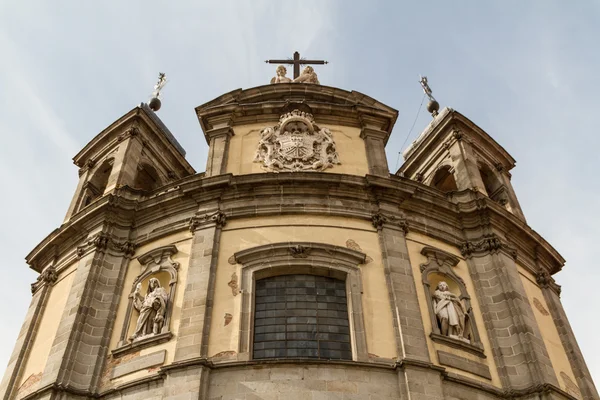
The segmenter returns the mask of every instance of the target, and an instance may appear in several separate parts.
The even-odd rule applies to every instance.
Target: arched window
[[[235,261],[242,266],[241,288],[242,300],[240,336],[238,356],[242,359],[290,358],[294,357],[367,361],[368,357],[362,309],[360,269],[359,265],[365,263],[366,255],[356,250],[320,243],[304,243],[278,243],[255,247],[234,254]]]
[[[430,185],[444,192],[449,192],[458,190],[455,179],[451,171],[451,166],[444,166],[436,171],[431,181]]]
[[[80,209],[85,207],[92,203],[95,200],[101,197],[105,192],[112,169],[114,159],[107,159],[94,171],[91,177],[84,185],[80,203]]]
[[[508,201],[508,197],[506,188],[500,181],[497,177],[495,173],[485,164],[481,164],[479,167],[479,171],[487,194],[489,198],[499,203],[504,206]]]
[[[148,164],[143,163],[138,166],[136,177],[134,181],[133,188],[147,191],[151,191],[163,185],[162,184],[157,172],[155,168]]]

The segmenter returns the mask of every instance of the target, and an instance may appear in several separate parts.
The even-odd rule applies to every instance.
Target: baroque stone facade
[[[276,84],[230,92],[195,109],[210,150],[205,172],[197,174],[185,159],[185,152],[153,111],[141,104],[99,134],[76,157],[80,180],[63,225],[48,236],[26,257],[30,266],[41,274],[32,287],[32,301],[0,387],[1,399],[387,399],[598,399],[598,394],[560,302],[560,288],[552,277],[565,264],[559,253],[527,225],[509,178],[515,160],[485,132],[455,110],[443,109],[405,154],[405,162],[395,175],[388,170],[384,148],[398,116],[397,111],[365,95],[312,83],[290,82],[281,69]]]

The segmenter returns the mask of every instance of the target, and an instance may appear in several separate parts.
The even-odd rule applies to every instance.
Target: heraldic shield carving
[[[267,127],[262,130],[254,162],[261,162],[266,169],[273,171],[284,171],[288,172],[299,171],[322,171],[336,164],[340,164],[334,140],[328,128],[318,128],[311,113],[300,111],[296,109],[281,116],[278,124],[273,127]]]

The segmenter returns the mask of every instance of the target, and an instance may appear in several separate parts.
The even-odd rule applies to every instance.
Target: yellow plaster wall
[[[374,260],[360,267],[363,284],[363,293],[362,300],[368,352],[381,357],[396,358],[395,341],[391,311],[384,273],[378,236],[370,222],[334,217],[298,216],[282,216],[229,221],[223,230],[220,242],[219,255],[215,285],[215,293],[208,353],[209,357],[225,352],[238,351],[241,303],[241,295],[233,296],[231,289],[228,285],[234,272],[241,278],[241,266],[229,264],[228,260],[235,252],[261,245],[272,243],[294,241],[304,241],[325,243],[345,247],[347,240],[352,239],[360,246],[363,252]],[[230,324],[224,326],[225,313],[232,314],[233,318]]]
[[[39,324],[38,331],[33,341],[29,355],[22,372],[21,380],[18,384],[19,388],[32,374],[37,374],[43,372],[62,317],[63,312],[77,267],[77,263],[74,263],[59,274],[59,280],[51,287],[44,311]]]
[[[501,388],[501,383],[492,354],[492,350],[481,314],[477,312],[480,308],[473,284],[467,266],[458,249],[445,243],[417,233],[409,232],[407,236],[408,251],[416,286],[418,300],[423,318],[424,328],[427,336],[432,332],[432,325],[426,299],[426,295],[421,279],[420,265],[427,262],[427,258],[420,253],[423,247],[428,246],[434,247],[452,254],[461,259],[453,271],[464,280],[467,291],[471,298],[471,305],[474,311],[474,317],[480,338],[484,348],[484,352],[487,358],[483,359],[473,354],[435,342],[427,337],[427,344],[432,362],[439,364],[437,356],[437,349],[450,353],[484,364],[489,367],[492,378],[491,382],[487,379],[462,370],[443,365],[448,371],[496,386]]]
[[[543,293],[536,283],[535,277],[521,266],[518,266],[520,275],[535,316],[536,321],[540,329],[544,343],[548,353],[561,388],[569,393],[570,391],[560,374],[563,371],[572,381],[576,385],[576,381],[567,356],[556,327],[552,317],[549,313],[549,308],[545,300]],[[539,302],[548,314],[547,315],[534,304],[534,297]]]
[[[142,272],[142,267],[136,258],[147,252],[159,247],[174,244],[179,251],[172,256],[173,261],[179,262],[178,279],[171,317],[170,330],[174,336],[170,341],[140,350],[140,356],[166,349],[165,366],[173,361],[181,312],[192,241],[192,234],[188,231],[183,231],[159,239],[153,242],[139,247],[130,263],[126,274],[123,291],[109,345],[109,351],[117,348],[129,302],[128,296],[131,292],[135,279]],[[146,376],[152,373],[146,371],[140,371],[112,380],[116,385],[141,377],[138,375]],[[138,314],[134,310],[127,337],[131,335]],[[142,295],[147,290],[147,284],[142,283]],[[164,279],[160,279],[161,285],[165,285]]]
[[[266,171],[260,162],[254,162],[255,154],[260,136],[260,132],[263,128],[275,125],[276,122],[267,122],[265,123],[237,126],[233,128],[235,134],[231,138],[226,172],[237,175],[257,173],[262,173]],[[351,127],[331,125],[333,126],[325,126],[330,129],[334,140],[341,164],[328,169],[324,172],[356,175],[363,176],[368,174],[368,168],[366,152],[364,142],[360,137],[360,129]]]

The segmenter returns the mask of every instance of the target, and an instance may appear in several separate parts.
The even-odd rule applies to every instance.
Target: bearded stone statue
[[[160,333],[164,324],[166,308],[168,300],[168,296],[164,288],[160,286],[159,280],[155,278],[151,278],[148,283],[148,288],[145,297],[140,293],[141,287],[141,283],[138,284],[133,294],[133,306],[140,313],[136,325],[135,332],[129,338],[132,342],[146,337]]]

